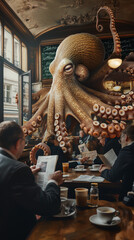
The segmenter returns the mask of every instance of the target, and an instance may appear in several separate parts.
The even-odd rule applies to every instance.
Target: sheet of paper
[[[91,160],[94,160],[97,156],[97,151],[96,150],[92,150],[94,151],[82,152],[82,157],[87,157]]]
[[[114,163],[117,158],[117,156],[114,151],[113,149],[110,149],[108,152],[103,155],[99,154],[98,155],[99,157],[106,166],[111,167],[112,167]]]
[[[53,173],[54,173],[56,166],[57,161],[58,159],[58,155],[50,155],[48,156],[39,156],[37,162],[37,168],[39,167],[41,168],[40,172],[38,172],[35,176],[36,183],[44,190],[48,181],[48,176]]]
[[[89,182],[103,182],[104,180],[104,178],[99,176],[95,176],[85,175],[80,175],[80,176],[72,180],[75,181],[79,181],[84,182],[82,181],[86,182],[84,181]]]
[[[78,150],[79,148],[80,153],[87,152],[89,152],[88,148],[86,147],[85,143],[78,145]]]

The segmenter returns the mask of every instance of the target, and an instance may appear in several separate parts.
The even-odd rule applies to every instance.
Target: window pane
[[[20,67],[20,41],[16,38],[14,36],[14,64],[16,67]]]
[[[0,54],[2,57],[2,30],[1,21],[0,24]]]
[[[7,120],[16,120],[14,121],[18,122],[19,116],[18,111],[18,107],[15,101],[16,94],[18,93],[18,80],[19,76],[17,72],[16,72],[10,68],[8,66],[4,65],[4,83],[3,81],[4,86],[3,91],[4,91],[3,96],[4,94],[4,121]]]
[[[24,43],[22,43],[22,70],[26,72],[27,70],[27,49]]]
[[[5,57],[8,61],[12,62],[12,36],[10,32],[5,28],[4,29],[4,59]]]

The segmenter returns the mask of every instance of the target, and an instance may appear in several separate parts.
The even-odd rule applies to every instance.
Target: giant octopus
[[[128,75],[128,82],[134,76],[133,72],[134,66],[133,61],[134,57],[132,52],[123,62],[122,65],[115,70],[110,68],[108,65],[108,60],[114,56],[121,56],[121,46],[120,39],[115,27],[115,20],[112,12],[110,8],[105,6],[98,10],[96,18],[96,26],[99,31],[102,31],[103,27],[98,24],[98,17],[100,10],[106,10],[110,17],[110,29],[113,37],[114,45],[114,49],[109,59],[104,60],[105,51],[101,40],[95,36],[87,33],[80,33],[69,36],[62,41],[57,50],[56,55],[49,68],[53,78],[52,84],[49,92],[45,87],[33,95],[34,99],[38,101],[32,106],[33,116],[23,127],[24,134],[29,135],[33,132],[46,121],[46,114],[47,116],[47,127],[43,129],[45,133],[42,142],[43,142],[51,135],[55,135],[59,143],[59,145],[65,153],[70,151],[70,143],[66,127],[66,117],[71,116],[79,122],[81,129],[83,129],[85,133],[97,137],[101,136],[110,138],[119,137],[121,132],[125,127],[127,122],[134,119],[134,95],[133,90],[126,94],[122,94],[119,92],[111,92],[106,89],[104,83],[112,73],[118,74],[117,73]]]

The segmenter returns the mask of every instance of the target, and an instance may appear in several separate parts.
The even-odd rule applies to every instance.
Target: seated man
[[[123,198],[127,193],[129,191],[132,189],[132,185],[134,180],[134,138],[134,125],[129,125],[126,129],[122,131],[120,139],[122,148],[120,151],[118,156],[114,164],[111,169],[103,165],[102,164],[100,168],[101,176],[103,177],[107,180],[113,182],[117,181],[122,180],[122,184],[121,191],[119,199],[122,200]]]
[[[98,139],[102,147],[100,147],[97,151],[98,153],[103,154],[107,153],[109,150],[113,149],[116,155],[118,156],[119,153],[121,148],[121,144],[119,142],[119,138],[116,137],[111,139],[109,138],[102,138],[101,135]],[[94,158],[94,164],[102,164],[102,162],[100,158],[99,157],[98,155],[95,160]]]
[[[67,155],[63,153],[63,151],[61,147],[60,146],[56,146],[55,143],[56,139],[55,141],[55,136],[53,135],[49,137],[46,143],[48,143],[46,144],[50,147],[51,153],[51,155],[58,155],[58,158],[56,166],[56,170],[62,170],[62,164],[63,162],[67,162]]]
[[[80,152],[78,146],[78,145],[85,144],[87,149],[90,151],[96,150],[98,147],[99,142],[98,139],[88,134],[85,134],[83,130],[79,130],[79,136],[77,136],[77,143],[76,141],[74,145],[73,143],[73,151],[74,151],[76,156],[80,154]]]
[[[25,164],[16,160],[21,156],[25,143],[25,139],[24,134],[21,127],[15,122],[8,121],[0,123],[0,190],[1,194],[0,199],[0,238],[4,240],[14,239],[15,240],[22,240],[26,239],[26,238],[36,222],[35,214],[44,216],[56,214],[60,211],[60,190],[59,186],[62,182],[62,174],[60,170],[51,175],[45,190],[43,191],[35,182],[34,176],[30,168]]]

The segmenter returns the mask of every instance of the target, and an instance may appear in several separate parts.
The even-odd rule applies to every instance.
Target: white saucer
[[[52,217],[59,218],[65,218],[73,216],[76,212],[76,210],[70,213],[65,215],[65,214],[60,213],[56,215],[55,215]]]
[[[121,220],[118,216],[114,217],[111,223],[102,223],[101,220],[97,217],[97,213],[96,215],[92,215],[89,219],[90,222],[97,225],[102,226],[106,226],[110,227],[118,225],[121,221]]]
[[[93,172],[99,171],[99,168],[94,169],[90,168],[90,171]]]
[[[79,169],[75,168],[77,169],[74,169],[74,171],[79,172],[86,172],[87,170],[86,169],[82,169],[78,168]]]
[[[71,176],[68,174],[63,174],[63,178]]]

